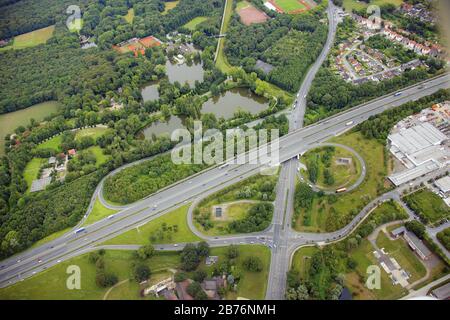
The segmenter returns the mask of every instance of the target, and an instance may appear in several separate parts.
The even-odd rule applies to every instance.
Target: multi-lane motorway
[[[264,164],[248,165],[231,165],[226,168],[215,167],[155,194],[124,209],[111,219],[105,219],[87,227],[84,233],[78,234],[71,233],[39,247],[23,252],[1,262],[0,267],[0,287],[19,281],[62,261],[85,252],[90,248],[122,233],[162,215],[206,193],[221,189],[256,173]],[[385,110],[433,93],[440,89],[450,87],[448,74],[405,89],[400,96],[389,95],[360,106],[353,108],[310,126],[296,130],[280,138],[280,147],[279,154],[280,162],[284,162],[307,150],[312,146],[342,132]],[[250,243],[256,240],[249,236],[242,236],[232,240],[238,243]],[[354,121],[351,126],[347,125],[350,121]],[[278,245],[274,240],[274,247]]]
[[[306,96],[316,73],[326,56],[333,43],[337,22],[336,9],[331,3],[328,9],[329,25],[329,32],[326,44],[319,58],[306,75],[298,94],[296,102],[291,114],[290,125],[291,132],[279,139],[279,158],[282,165],[277,191],[273,223],[269,229],[261,233],[223,237],[203,237],[192,224],[192,206],[188,218],[191,229],[209,242],[211,246],[221,246],[231,244],[266,244],[272,249],[272,255],[267,294],[267,299],[283,299],[285,290],[286,276],[292,253],[301,245],[323,242],[341,238],[350,232],[370,211],[373,204],[369,205],[346,227],[333,233],[326,234],[296,233],[290,227],[294,199],[295,177],[297,165],[293,158],[321,142],[341,133],[377,114],[385,110],[431,94],[440,89],[450,87],[450,79],[448,75],[441,76],[402,90],[402,94],[395,96],[391,94],[353,108],[310,126],[303,128],[303,118],[306,105]],[[65,260],[89,251],[106,240],[146,223],[182,205],[192,201],[196,202],[201,198],[253,175],[268,164],[231,164],[226,167],[217,167],[211,168],[162,190],[132,205],[121,207],[119,213],[90,225],[81,233],[69,233],[44,245],[31,249],[0,262],[0,288],[22,280]],[[184,244],[155,246],[159,250],[180,250]],[[101,197],[102,184],[100,184],[92,199],[91,205],[97,197]],[[135,246],[117,246],[116,249],[133,249]],[[256,154],[261,150],[253,149],[249,154]]]
[[[289,253],[288,253],[290,225],[294,209],[294,198],[297,164],[295,157],[282,164],[281,173],[279,179],[274,215],[274,231],[273,238],[278,247],[274,247],[272,251],[270,270],[266,295],[266,300],[283,299],[285,293],[287,274],[289,267]],[[310,68],[303,80],[297,95],[290,118],[289,128],[291,132],[299,129],[303,127],[304,117],[306,109],[306,98],[316,74],[327,57],[329,52],[333,45],[335,37],[337,25],[337,7],[330,1],[327,11],[328,21],[328,32],[326,42],[319,56]]]

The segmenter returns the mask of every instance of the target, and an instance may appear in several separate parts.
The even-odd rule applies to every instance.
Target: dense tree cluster
[[[409,102],[399,107],[384,111],[384,112],[378,115],[370,117],[369,119],[358,126],[358,128],[365,137],[370,139],[373,138],[380,140],[383,144],[385,142],[390,131],[394,126],[397,123],[401,120],[411,115],[419,112],[423,109],[430,107],[435,103],[441,102],[450,99],[450,90],[441,90],[429,96],[427,96],[416,101]]]
[[[450,228],[448,228],[438,233],[437,236],[438,239],[447,250],[450,250]]]
[[[61,20],[66,20],[70,14],[66,14],[66,10],[69,6],[74,4],[74,1],[70,0],[0,0],[0,39],[10,38],[15,36],[52,25]],[[87,0],[80,0],[75,3],[77,4],[82,10],[89,1]]]
[[[2,222],[2,228],[0,228],[0,239],[2,239],[0,254],[3,257],[26,248],[36,241],[52,233],[75,225],[85,213],[89,204],[90,198],[101,178],[101,172],[94,172],[70,183],[66,183],[63,187],[58,187],[40,192],[24,196],[19,201],[15,210],[7,212],[1,216]],[[11,234],[14,234],[14,241],[11,241]]]
[[[204,165],[198,165],[174,164],[171,160],[171,154],[166,154],[125,169],[118,173],[110,177],[105,181],[104,188],[105,197],[109,200],[118,203],[132,203],[183,178],[194,174],[207,167]]]
[[[248,212],[246,216],[242,219],[233,221],[229,224],[229,228],[232,232],[239,233],[247,233],[261,231],[267,228],[270,224],[272,219],[273,211],[273,205],[270,203],[258,203],[251,207]]]
[[[200,262],[201,258],[204,258],[209,255],[209,245],[205,242],[201,242],[196,245],[192,244],[186,244],[181,253],[181,269],[187,271],[191,271],[195,270],[198,266]]]
[[[255,70],[255,62],[259,59],[276,66],[266,77],[260,70],[256,70],[262,77],[286,90],[293,92],[297,90],[309,66],[319,54],[326,39],[327,33],[327,26],[318,21],[323,15],[322,6],[317,9],[307,14],[297,15],[278,15],[265,23],[245,26],[241,23],[237,14],[233,15],[227,34],[227,40],[225,44],[225,49],[229,62],[233,65],[242,66],[247,72]]]

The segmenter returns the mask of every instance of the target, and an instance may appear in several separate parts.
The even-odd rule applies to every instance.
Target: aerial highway
[[[90,250],[89,248],[99,244],[122,233],[145,223],[195,199],[206,192],[221,189],[257,173],[266,164],[261,163],[256,165],[245,164],[241,165],[231,165],[226,168],[214,167],[152,195],[122,210],[111,219],[104,219],[86,227],[82,233],[70,233],[41,246],[20,253],[1,262],[0,267],[0,287],[19,281],[47,268],[52,265]],[[433,93],[440,89],[450,87],[449,75],[443,75],[404,89],[401,95],[390,94],[365,104],[353,108],[310,126],[293,131],[279,139],[280,148],[279,153],[280,162],[284,162],[307,150],[313,146],[345,131],[374,115],[412,100],[416,100]],[[246,243],[248,236],[244,236],[238,242]]]
[[[289,266],[288,251],[290,225],[294,209],[294,198],[297,167],[297,161],[295,157],[282,164],[281,172],[277,192],[277,197],[274,212],[274,222],[275,226],[274,235],[274,240],[279,246],[274,248],[272,252],[270,269],[266,299],[270,300],[279,299],[283,299],[286,288],[286,279]],[[291,132],[303,127],[304,117],[306,109],[306,98],[316,74],[327,57],[329,52],[333,45],[337,27],[337,18],[338,8],[330,1],[327,8],[328,26],[328,32],[326,42],[319,56],[308,71],[303,80],[297,95],[290,118],[289,128]]]

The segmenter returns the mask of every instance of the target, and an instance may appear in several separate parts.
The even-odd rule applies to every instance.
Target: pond
[[[172,115],[168,121],[164,122],[158,121],[150,125],[142,131],[145,138],[146,139],[152,139],[153,133],[157,136],[164,135],[162,134],[167,134],[170,136],[174,130],[183,128],[185,127],[183,119],[177,116]]]
[[[47,101],[49,102],[40,103],[24,109],[0,115],[0,156],[5,154],[4,146],[5,140],[5,136],[14,132],[15,129],[20,126],[27,126],[32,118],[39,122],[42,121],[45,117],[57,112],[59,107],[58,102],[54,101]]]
[[[173,83],[177,81],[182,85],[187,81],[192,88],[195,84],[196,79],[201,82],[203,81],[204,69],[203,71],[202,63],[197,64],[193,63],[190,66],[185,63],[181,64],[177,64],[167,61],[166,64],[166,73],[168,77],[170,82]]]
[[[257,96],[247,89],[239,88],[237,89],[231,89],[217,97],[214,97],[205,102],[202,108],[202,113],[211,113],[215,114],[217,118],[223,117],[226,119],[230,119],[239,108],[252,114],[256,114],[268,108],[269,102],[264,98]],[[159,121],[152,124],[143,130],[144,137],[147,139],[151,139],[153,134],[157,136],[164,134],[171,134],[176,129],[185,127],[183,119],[177,116],[172,115],[168,122],[161,122]]]
[[[141,94],[144,102],[150,101],[159,99],[158,84],[157,82],[152,82],[148,84],[142,89]]]
[[[223,117],[226,119],[230,119],[239,108],[252,114],[256,114],[268,108],[269,102],[265,98],[257,96],[247,89],[240,88],[236,88],[227,91],[219,96],[218,97],[214,97],[205,102],[202,108],[202,113],[214,113],[217,118]]]

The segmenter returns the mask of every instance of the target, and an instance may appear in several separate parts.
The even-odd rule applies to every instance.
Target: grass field
[[[166,15],[170,10],[174,8],[178,5],[179,1],[169,1],[164,3],[165,7],[163,13],[162,11],[162,15]]]
[[[12,49],[22,49],[39,45],[47,42],[47,40],[51,38],[55,29],[54,25],[47,27],[17,36],[13,39]]]
[[[28,187],[27,192],[29,191],[32,184],[33,180],[37,179],[37,176],[39,171],[42,166],[48,162],[48,160],[47,159],[39,158],[33,158],[26,166],[24,170],[23,175]]]
[[[245,1],[241,1],[237,2],[236,7],[236,11],[238,11],[251,5],[249,2],[244,0]]]
[[[275,0],[275,3],[286,13],[287,13],[298,10],[307,9],[305,8],[307,7],[297,0]]]
[[[106,133],[106,132],[108,129],[109,128],[101,127],[95,127],[93,128],[87,128],[79,130],[76,131],[75,139],[79,139],[83,137],[89,136],[93,138],[94,140]]]
[[[270,251],[267,247],[259,245],[239,245],[239,255],[236,260],[236,264],[238,268],[238,271],[241,275],[241,279],[238,285],[237,292],[229,292],[226,298],[228,300],[242,297],[254,300],[256,299],[260,300],[264,299],[266,293],[270,263]],[[259,257],[263,263],[263,270],[260,272],[247,272],[242,266],[242,261],[249,256]],[[218,248],[211,248],[211,252],[210,255],[215,255],[219,256],[219,263],[223,261],[227,248],[225,247]],[[199,268],[207,271],[212,272],[213,267],[206,267],[203,262]]]
[[[384,232],[380,232],[377,238],[376,243],[379,248],[384,248],[388,252],[391,257],[395,258],[402,268],[411,274],[411,278],[407,281],[410,283],[414,282],[425,276],[426,270],[424,266],[420,261],[418,257],[414,254],[406,243],[402,238],[392,241],[388,238]]]
[[[34,105],[28,108],[0,115],[0,156],[4,155],[4,139],[7,134],[11,134],[17,127],[21,126],[25,126],[31,122],[29,121],[33,118],[38,122],[42,121],[45,117],[57,112],[60,106],[58,102],[54,101],[46,102]]]
[[[422,189],[411,194],[406,196],[404,199],[410,208],[420,216],[425,218],[429,223],[433,223],[450,216],[450,209],[440,197],[434,193],[427,189]]]
[[[351,12],[352,10],[353,9],[358,10],[366,8],[370,5],[377,5],[379,6],[385,4],[393,4],[397,6],[400,6],[403,2],[403,0],[373,0],[369,2],[371,3],[366,3],[361,1],[355,0],[343,0],[343,6],[347,12]]]
[[[187,211],[190,205],[190,203],[151,221],[144,225],[126,232],[112,239],[108,240],[103,244],[108,245],[113,245],[141,244],[139,245],[149,244],[151,235],[161,235],[163,224],[170,226],[177,225],[178,231],[170,233],[171,237],[168,236],[169,232],[163,232],[164,237],[158,237],[153,243],[164,244],[200,241],[200,239],[191,232],[187,224]]]
[[[61,147],[60,146],[62,142],[62,135],[57,135],[42,143],[37,146],[37,149],[52,149],[56,151],[57,152],[61,151]]]
[[[86,149],[87,150],[91,151],[95,156],[96,158],[96,166],[98,167],[110,159],[110,156],[103,153],[103,149],[101,147],[97,146],[93,146]]]
[[[224,44],[225,38],[219,38],[217,59],[216,60],[216,67],[217,67],[224,73],[225,73],[229,72],[232,66],[229,63],[224,52]],[[225,13],[223,19],[224,19],[223,24],[221,31],[221,34],[225,34],[227,31],[233,12],[233,0],[228,0],[226,3]]]
[[[364,285],[367,277],[367,268],[372,265],[379,265],[373,254],[374,249],[370,242],[366,239],[364,239],[356,250],[352,250],[349,254],[357,263],[356,271],[346,274],[345,284],[352,293],[354,299],[362,300],[373,299],[396,299],[408,293],[407,290],[402,288],[400,285],[393,285],[392,282],[385,271],[381,269],[381,285],[379,289],[370,290]]]
[[[91,299],[96,300],[102,299],[107,289],[99,288],[95,282],[95,265],[88,262],[88,253],[61,263],[31,278],[7,288],[0,289],[0,299],[5,300],[18,299],[35,300],[33,299],[66,300],[74,300],[78,299],[85,300]],[[132,251],[112,251],[108,250],[105,254],[105,264],[107,271],[111,272],[117,275],[120,281],[131,278]],[[157,273],[165,270],[169,268],[176,268],[179,264],[179,257],[178,253],[169,252],[165,253],[158,253],[148,260],[148,264],[153,273]],[[69,290],[66,286],[66,281],[68,277],[66,270],[69,265],[75,265],[80,267],[81,273],[81,290]],[[115,294],[115,298],[126,299],[137,299],[136,291],[138,284],[131,280],[135,285],[130,286],[128,290],[121,290],[120,294]]]
[[[300,160],[304,164],[312,162],[317,164],[318,172],[318,178],[316,183],[316,186],[324,190],[335,190],[344,187],[349,187],[355,183],[361,174],[361,165],[356,157],[349,151],[340,147],[334,147],[334,151],[329,153],[333,156],[331,156],[330,165],[328,169],[334,180],[334,184],[327,185],[323,173],[326,168],[322,160],[326,152],[326,147],[322,147],[311,150],[304,154]],[[351,163],[347,165],[340,165],[335,162],[340,158],[348,158],[352,159]],[[308,172],[301,171],[306,179],[308,179]]]
[[[212,213],[212,207],[209,206],[205,209],[211,211],[211,220],[213,224],[213,227],[205,231],[198,223],[195,223],[197,229],[203,231],[201,232],[207,235],[225,235],[230,234],[228,227],[231,221],[239,220],[243,219],[249,211],[255,204],[251,203],[237,203],[227,206],[223,216],[227,218],[221,219],[215,219]]]
[[[135,13],[134,15],[134,9],[132,8],[130,8],[127,13],[128,14],[124,16],[124,18],[127,22],[131,24],[133,21]]]
[[[299,274],[301,279],[304,280],[308,279],[308,277],[309,261],[313,254],[319,250],[321,250],[314,246],[310,246],[312,247],[303,247],[296,251],[292,259],[292,265],[291,269],[297,271]]]
[[[384,181],[386,174],[386,167],[384,159],[384,154],[385,150],[383,145],[373,139],[366,139],[358,132],[353,132],[337,137],[330,140],[330,142],[334,142],[349,146],[359,153],[366,163],[367,169],[366,177],[363,183],[355,190],[344,194],[319,197],[315,197],[311,210],[307,210],[301,209],[295,222],[294,228],[299,231],[320,232],[337,230],[350,222],[353,217],[369,202],[379,194],[385,191]],[[309,221],[309,225],[305,225],[304,221]],[[303,218],[307,215],[307,220]]]
[[[97,197],[94,206],[91,212],[86,220],[83,225],[86,226],[91,224],[117,212],[116,210],[111,209],[104,207]]]
[[[193,19],[187,23],[182,27],[184,27],[192,31],[195,30],[196,26],[205,21],[209,19],[209,18],[205,16],[201,16]]]

